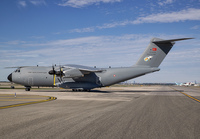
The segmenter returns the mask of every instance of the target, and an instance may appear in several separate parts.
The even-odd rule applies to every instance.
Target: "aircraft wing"
[[[66,65],[62,66],[64,75],[65,78],[69,78],[82,77],[86,74],[90,74],[92,72],[101,72],[105,71],[105,70],[97,68],[90,67],[86,66],[79,65],[69,64],[71,65]]]
[[[105,71],[103,69],[90,67],[86,66],[78,65],[72,64],[68,64],[70,65],[64,65],[64,67],[69,68],[73,68],[76,69],[74,68],[81,70],[79,71],[93,72],[100,72]]]

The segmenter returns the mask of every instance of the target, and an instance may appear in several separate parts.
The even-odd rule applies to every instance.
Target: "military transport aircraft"
[[[150,73],[161,70],[158,67],[175,43],[175,41],[179,41],[184,40],[191,39],[193,38],[184,38],[168,40],[164,40],[157,38],[153,38],[148,46],[135,65],[129,67],[111,68],[95,68],[86,66],[78,65],[68,65],[43,67],[41,66],[27,66],[19,67],[13,72],[8,76],[8,81],[23,85],[26,87],[25,91],[30,91],[31,86],[42,86],[53,87],[57,86],[58,87],[71,89],[74,91],[89,91],[94,88],[109,86],[120,82],[141,76]]]

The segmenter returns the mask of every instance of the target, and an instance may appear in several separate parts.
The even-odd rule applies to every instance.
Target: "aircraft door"
[[[33,79],[34,78],[30,77],[28,79],[28,85],[31,86],[33,85]]]

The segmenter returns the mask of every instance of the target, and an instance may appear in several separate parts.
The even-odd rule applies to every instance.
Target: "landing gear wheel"
[[[31,87],[27,87],[26,86],[25,91],[30,91]]]
[[[90,92],[90,89],[85,89],[82,91]]]
[[[85,92],[90,92],[92,90],[88,89],[72,89],[73,92],[77,91],[78,92],[87,91]]]

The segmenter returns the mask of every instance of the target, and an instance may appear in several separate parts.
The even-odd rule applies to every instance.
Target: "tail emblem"
[[[152,56],[148,56],[144,58],[144,62],[145,60],[146,62],[152,59],[154,57]]]
[[[157,48],[152,48],[152,51],[157,51]]]

